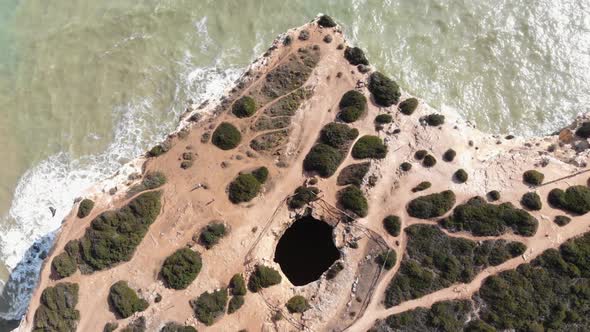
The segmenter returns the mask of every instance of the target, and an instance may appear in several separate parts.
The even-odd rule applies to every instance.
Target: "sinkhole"
[[[274,261],[279,264],[283,272],[292,284],[296,286],[302,286],[319,279],[324,272],[337,260],[340,258],[340,253],[334,244],[332,235],[333,227],[322,221],[308,216],[296,220],[285,232],[279,241],[276,248]]]

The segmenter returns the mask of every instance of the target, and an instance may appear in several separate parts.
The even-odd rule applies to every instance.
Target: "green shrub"
[[[389,215],[383,219],[383,225],[386,231],[391,235],[395,237],[399,236],[400,235],[401,227],[401,221],[399,217],[393,215]]]
[[[361,217],[367,216],[368,212],[368,203],[362,191],[358,187],[351,185],[339,191],[338,196],[338,201],[341,206],[345,209],[349,210]]]
[[[445,118],[445,116],[441,114],[436,114],[432,113],[434,114],[430,114],[424,117],[423,120],[427,125],[432,126],[439,126],[443,124],[444,124]]]
[[[435,157],[429,154],[425,156],[422,163],[424,167],[428,167],[428,168],[432,167],[436,165],[437,161]]]
[[[148,152],[148,157],[157,157],[167,152],[169,148],[167,145],[163,144],[158,144],[151,148]]]
[[[452,149],[448,149],[443,155],[443,160],[447,162],[452,162],[456,156],[456,151]]]
[[[230,283],[229,285],[231,290],[231,294],[235,296],[242,296],[246,295],[247,291],[245,281],[243,276],[239,273],[237,273],[231,278]]]
[[[243,96],[234,103],[232,107],[232,113],[236,116],[240,118],[245,118],[250,117],[255,114],[256,110],[256,105],[255,101],[252,97],[248,96]]]
[[[85,199],[81,201],[79,205],[77,214],[78,218],[84,218],[89,215],[94,206],[94,202],[89,199]]]
[[[379,124],[387,124],[392,122],[393,120],[393,119],[392,115],[388,114],[381,114],[375,117],[375,122]]]
[[[318,24],[319,26],[328,28],[335,27],[336,25],[336,23],[330,16],[326,15],[322,15],[318,20]]]
[[[219,242],[220,239],[226,235],[226,228],[224,224],[220,222],[212,222],[203,228],[200,234],[198,242],[204,246],[208,249],[210,249]]]
[[[423,219],[428,219],[442,216],[450,210],[451,210],[456,201],[455,194],[449,190],[441,192],[419,197],[409,202],[407,209],[408,214],[413,217]]]
[[[55,273],[59,279],[68,277],[72,275],[76,272],[77,268],[77,263],[75,258],[71,257],[66,251],[54,257],[52,261],[52,268]]]
[[[282,279],[281,275],[273,268],[262,265],[257,265],[254,272],[251,275],[248,284],[249,291],[256,292],[263,288],[267,288],[280,283]]]
[[[420,182],[417,186],[412,189],[412,193],[413,191],[414,193],[426,190],[430,188],[432,184],[431,183],[427,181]]]
[[[266,181],[268,177],[269,173],[268,169],[265,167],[260,167],[258,168],[252,172],[252,175],[257,179],[260,184],[264,184]]]
[[[69,283],[59,283],[52,287],[45,288],[41,294],[40,303],[35,312],[32,332],[50,332],[75,331],[80,317],[79,311],[75,309],[78,301],[78,294],[79,288],[78,284]]]
[[[116,330],[119,326],[118,323],[114,322],[107,322],[103,328],[103,332],[112,332]]]
[[[161,205],[160,201],[161,197],[161,191],[150,191],[139,195],[119,210],[105,212],[94,218],[80,241],[80,258],[85,267],[91,270],[101,270],[109,268],[118,263],[130,260],[135,250],[160,212]]]
[[[360,187],[362,183],[364,178],[369,170],[370,166],[370,162],[365,162],[363,163],[352,164],[343,168],[339,174],[337,178],[337,185],[341,186],[348,185],[355,185]]]
[[[290,313],[302,313],[310,309],[310,306],[306,298],[300,295],[296,295],[287,301],[286,306]]]
[[[366,98],[362,93],[355,90],[350,90],[343,95],[341,99],[339,105],[340,111],[339,117],[345,122],[350,123],[356,121],[366,112],[367,106],[367,102]]]
[[[167,257],[163,264],[160,274],[166,286],[166,287],[178,290],[185,289],[195,280],[201,269],[202,265],[202,260],[200,254],[188,248],[180,248],[171,255]]]
[[[428,154],[429,153],[425,150],[419,150],[415,152],[414,157],[415,159],[419,160],[423,160]]]
[[[146,173],[142,180],[142,182],[133,186],[128,190],[127,195],[129,197],[133,196],[138,193],[143,191],[155,189],[165,184],[167,180],[165,174],[161,172],[157,171],[151,171]]]
[[[255,198],[258,194],[261,188],[261,184],[254,175],[250,174],[240,174],[235,180],[230,183],[229,188],[229,198],[232,203],[237,204],[243,202],[248,202]]]
[[[557,188],[550,191],[548,198],[549,203],[560,209],[570,212],[582,215],[590,211],[590,188],[580,185],[568,187],[565,191]]]
[[[559,215],[554,218],[554,223],[558,225],[559,226],[564,226],[570,223],[571,222],[571,218],[561,215]]]
[[[288,204],[289,204],[289,208],[294,209],[299,209],[311,202],[317,200],[317,196],[320,191],[317,187],[311,187],[299,186],[295,191],[294,196],[290,198]]]
[[[132,321],[124,328],[119,331],[122,332],[146,332],[147,328],[146,326],[147,324],[145,316],[141,316],[136,319]]]
[[[190,326],[185,326],[178,323],[173,322],[169,322],[159,331],[162,332],[197,332],[197,331],[194,327]]]
[[[344,266],[342,262],[338,261],[331,266],[326,273],[326,279],[330,280],[335,278],[344,268]]]
[[[212,135],[212,143],[219,148],[223,150],[230,150],[236,148],[240,144],[241,138],[241,133],[236,127],[231,124],[227,122],[223,122],[216,128]]]
[[[500,192],[496,190],[491,190],[493,191],[488,192],[486,196],[488,197],[488,200],[493,201],[498,201],[501,197]]]
[[[348,148],[351,142],[358,137],[359,131],[355,128],[350,128],[347,124],[333,123],[328,124],[324,126],[320,132],[320,142],[328,145],[334,148],[339,149],[343,149]]]
[[[402,162],[400,166],[401,170],[406,172],[410,170],[411,170],[412,166],[412,164],[408,162]]]
[[[523,195],[521,199],[521,203],[524,207],[529,209],[530,210],[534,210],[536,211],[541,209],[542,207],[542,203],[540,198],[538,194],[534,192],[528,192]]]
[[[377,256],[375,260],[377,264],[381,265],[384,269],[389,270],[395,266],[397,260],[396,256],[396,252],[392,250],[388,250],[383,252],[382,252]]]
[[[527,236],[532,236],[536,233],[538,226],[538,221],[534,217],[524,210],[515,207],[509,203],[505,203],[498,205],[487,203],[482,197],[475,197],[462,204],[457,206],[454,210],[452,215],[440,221],[440,225],[452,232],[467,231],[477,236],[499,236],[505,233],[509,227],[516,235]]]
[[[321,177],[326,178],[332,176],[344,158],[343,154],[337,149],[325,144],[320,143],[313,146],[312,148],[305,158],[303,164],[304,170],[308,172],[317,172]]]
[[[369,62],[366,57],[363,51],[363,50],[358,47],[347,47],[344,52],[344,56],[347,61],[351,64],[356,66],[360,64],[365,65],[369,65]]]
[[[244,298],[244,296],[238,295],[236,296],[234,296],[230,299],[228,307],[228,314],[232,314],[233,313],[242,307],[245,301]]]
[[[379,106],[388,107],[394,104],[397,104],[401,95],[399,87],[396,82],[379,72],[375,72],[370,75],[369,80],[368,89],[372,94],[375,101]]]
[[[470,313],[474,311],[469,300],[457,300],[453,301],[446,301],[434,303],[431,308],[418,308],[389,316],[384,320],[378,320],[369,332],[395,331],[426,331],[449,332],[468,331],[462,327],[470,319]]]
[[[213,325],[215,319],[223,314],[228,300],[227,290],[223,288],[210,293],[206,292],[202,293],[198,298],[192,300],[190,303],[198,320],[208,326]]]
[[[576,130],[575,134],[580,137],[585,138],[590,138],[590,122],[586,121],[588,122],[583,122],[581,126]]]
[[[542,183],[544,179],[544,174],[535,170],[529,170],[523,173],[523,181],[528,184],[537,186],[541,184],[543,184]]]
[[[125,318],[129,317],[136,312],[144,311],[148,306],[148,302],[138,297],[135,291],[129,287],[126,281],[119,281],[111,286],[108,299],[111,306],[120,317]]]
[[[365,135],[358,140],[355,144],[352,149],[352,156],[357,159],[364,159],[368,158],[377,159],[382,159],[386,157],[387,151],[387,147],[379,137],[370,135]]]
[[[400,103],[399,108],[401,113],[406,115],[410,115],[414,113],[415,109],[416,110],[419,103],[417,99],[415,98],[408,98]]]
[[[456,181],[460,183],[464,183],[468,180],[468,176],[467,172],[463,169],[460,169],[456,171],[453,176]]]

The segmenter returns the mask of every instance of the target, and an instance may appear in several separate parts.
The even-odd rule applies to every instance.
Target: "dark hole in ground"
[[[324,272],[337,260],[340,258],[340,253],[334,244],[332,236],[333,227],[324,222],[309,216],[297,220],[288,228],[277,244],[274,261],[279,264],[283,272],[294,286],[301,286],[319,279]]]

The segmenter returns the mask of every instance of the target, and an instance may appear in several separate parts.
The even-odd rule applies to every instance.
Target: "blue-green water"
[[[568,123],[577,112],[590,111],[590,5],[588,1],[520,1],[400,0],[262,1],[104,0],[100,1],[26,0],[0,0],[0,151],[3,161],[0,171],[0,281],[10,280],[0,296],[0,317],[12,319],[19,318],[25,307],[41,261],[39,255],[51,241],[51,235],[71,206],[73,199],[92,183],[113,173],[123,162],[136,156],[173,129],[189,98],[198,101],[219,96],[246,65],[265,50],[276,36],[291,27],[300,25],[322,12],[331,14],[342,24],[349,39],[366,50],[373,65],[398,80],[401,86],[438,108],[453,107],[484,130],[525,135],[548,133]],[[49,212],[49,205],[58,208],[54,218]],[[30,246],[43,240],[39,248]]]

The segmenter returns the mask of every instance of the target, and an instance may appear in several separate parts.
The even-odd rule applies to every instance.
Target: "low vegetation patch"
[[[451,162],[455,159],[456,155],[456,151],[452,149],[448,149],[443,155],[443,160],[447,162]]]
[[[190,326],[186,326],[175,322],[169,322],[159,331],[162,332],[197,332],[197,331],[194,327]]]
[[[75,309],[78,302],[78,294],[79,288],[78,284],[70,283],[59,283],[54,286],[45,288],[41,294],[40,303],[34,314],[33,329],[34,332],[47,332],[76,331],[77,325],[80,318],[80,312]]]
[[[473,197],[465,203],[457,206],[454,210],[452,215],[440,221],[441,226],[452,232],[467,231],[476,236],[499,236],[506,233],[509,228],[516,234],[523,236],[532,236],[536,233],[538,226],[538,220],[524,210],[516,208],[510,203],[505,203],[497,205],[487,203],[482,197]]]
[[[157,157],[167,152],[170,148],[169,144],[163,143],[162,144],[158,144],[152,147],[147,153],[148,157]]]
[[[456,171],[453,176],[455,180],[459,183],[464,183],[468,180],[468,176],[467,172],[463,169],[460,169]]]
[[[392,115],[388,114],[380,114],[375,117],[375,122],[378,124],[387,124],[392,122],[393,120],[393,119]]]
[[[231,314],[235,312],[241,308],[245,302],[245,300],[244,296],[238,296],[233,296],[230,300],[228,306],[228,314]]]
[[[352,185],[343,189],[338,192],[338,202],[344,209],[352,211],[360,217],[365,217],[368,213],[368,203],[362,191],[357,187]]]
[[[456,201],[455,194],[449,190],[420,197],[411,200],[407,206],[407,211],[410,216],[422,219],[428,219],[442,216],[443,215],[452,209]]]
[[[143,311],[148,308],[148,302],[138,297],[135,291],[129,287],[126,281],[119,281],[111,286],[108,299],[110,304],[120,318],[125,318],[129,317],[135,313]]]
[[[223,122],[216,128],[212,135],[212,143],[219,148],[223,150],[230,150],[236,148],[240,144],[241,138],[241,134],[239,130],[233,125],[227,122]]]
[[[299,186],[295,191],[294,196],[290,198],[288,204],[289,204],[289,208],[294,209],[299,209],[303,207],[311,202],[317,200],[317,196],[320,191],[317,187],[313,187]]]
[[[327,178],[333,175],[344,158],[343,154],[339,150],[326,144],[320,143],[319,144],[315,144],[305,158],[303,164],[304,170],[308,172],[317,172],[318,175],[324,178]]]
[[[427,181],[420,182],[417,186],[412,189],[412,193],[413,191],[414,193],[426,190],[430,188],[432,184],[431,183]]]
[[[554,218],[553,222],[559,226],[564,226],[570,223],[571,222],[571,218],[561,215],[559,215]]]
[[[230,287],[231,294],[235,296],[242,296],[246,295],[247,292],[246,285],[244,278],[241,273],[236,273],[232,278],[229,285]]]
[[[433,113],[434,114],[430,114],[422,118],[422,119],[427,125],[432,126],[439,126],[443,124],[444,124],[445,118],[445,116],[441,114],[437,114]]]
[[[226,235],[226,228],[224,224],[220,222],[212,222],[206,226],[202,229],[198,239],[198,242],[206,248],[210,249],[218,243],[219,243],[220,239]]]
[[[152,171],[146,173],[140,183],[133,186],[128,190],[127,195],[129,197],[133,196],[138,193],[144,191],[148,190],[152,190],[160,187],[166,183],[167,179],[164,173],[157,171]]]
[[[296,295],[287,301],[286,306],[290,313],[302,313],[310,309],[310,306],[306,298],[300,295]]]
[[[77,264],[76,259],[71,256],[66,252],[64,252],[54,257],[52,261],[52,268],[56,275],[58,279],[66,278],[72,275],[76,272],[77,268]]]
[[[367,101],[365,96],[361,92],[354,90],[350,90],[343,95],[341,99],[339,104],[340,112],[339,116],[344,122],[351,123],[356,121],[366,112],[367,106]]]
[[[389,215],[383,219],[383,225],[386,231],[392,236],[396,237],[400,235],[401,227],[401,221],[399,217],[393,215]]]
[[[415,98],[408,98],[400,103],[399,108],[401,113],[406,115],[410,115],[414,113],[414,112],[417,108],[419,103],[417,99]]]
[[[240,118],[245,118],[250,117],[255,114],[256,110],[256,102],[252,97],[248,96],[243,96],[234,103],[232,107],[232,113],[236,116]]]
[[[586,186],[576,185],[568,188],[564,191],[557,188],[550,191],[548,198],[549,203],[558,208],[573,213],[581,215],[585,214],[590,211],[590,188]]]
[[[227,289],[223,288],[210,293],[206,292],[202,293],[198,298],[192,300],[190,303],[195,313],[197,319],[204,324],[208,326],[213,325],[215,319],[224,314],[226,305],[228,300]]]
[[[408,239],[405,253],[398,272],[392,279],[386,291],[385,301],[386,307],[391,307],[408,300],[415,299],[458,283],[468,283],[482,270],[487,267],[499,265],[507,260],[522,254],[526,248],[522,243],[499,240],[473,241],[462,238],[451,237],[444,234],[437,226],[419,224],[410,226],[405,229]]]
[[[375,72],[370,75],[369,80],[368,89],[372,94],[375,101],[378,105],[384,107],[388,107],[392,105],[397,104],[401,95],[400,89],[396,82],[392,80],[383,74],[379,72]]]
[[[386,157],[387,151],[387,146],[383,143],[382,139],[376,136],[369,135],[365,135],[358,140],[354,145],[352,149],[352,156],[357,159],[365,159],[369,158],[374,159],[382,159]]]
[[[337,178],[337,185],[341,186],[350,185],[355,185],[360,187],[362,183],[364,178],[369,170],[370,166],[370,162],[365,162],[363,163],[352,164],[343,168],[339,174]]]
[[[281,275],[273,268],[262,265],[257,265],[254,272],[251,275],[248,283],[248,287],[250,291],[254,292],[258,292],[260,289],[267,288],[280,283],[282,279]]]
[[[538,171],[534,170],[528,170],[523,173],[523,181],[528,184],[537,186],[542,184],[542,183],[544,179],[544,174]]]
[[[164,261],[160,274],[166,287],[178,290],[185,289],[195,280],[201,269],[202,265],[202,260],[200,254],[188,248],[181,248],[176,251]]]
[[[89,199],[85,199],[81,201],[79,205],[77,214],[78,218],[84,218],[89,215],[94,206],[94,201],[93,201]]]
[[[360,64],[365,65],[369,65],[369,62],[364,53],[363,50],[358,47],[347,47],[344,52],[344,56],[349,63],[356,66]]]
[[[520,202],[527,209],[536,211],[541,210],[542,206],[542,203],[540,198],[538,194],[534,192],[528,192],[523,195]]]
[[[384,269],[389,270],[394,267],[397,261],[397,259],[396,252],[392,250],[387,250],[382,252],[376,257],[375,262],[380,265],[383,266]]]

